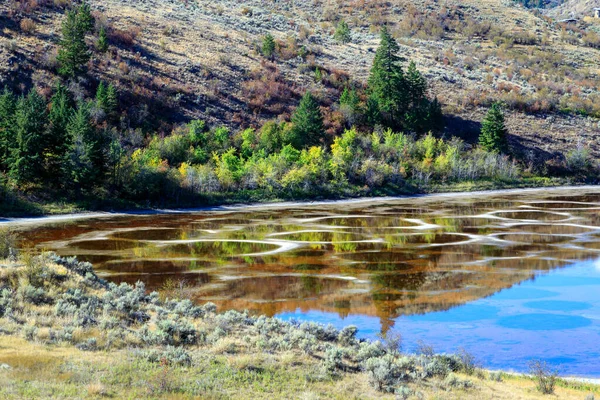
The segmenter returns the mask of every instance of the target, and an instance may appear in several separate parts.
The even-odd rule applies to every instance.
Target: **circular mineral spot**
[[[505,290],[499,293],[494,296],[494,300],[518,300],[537,299],[556,296],[559,293],[546,290],[522,287],[518,287]]]
[[[416,317],[421,321],[442,322],[450,322],[455,323],[479,321],[485,319],[495,318],[499,310],[497,307],[487,305],[468,304],[454,308],[448,311],[442,312],[436,312]]]
[[[529,221],[533,220],[538,221],[554,221],[563,220],[568,218],[568,216],[562,215],[555,213],[546,211],[538,210],[514,210],[510,211],[502,211],[494,212],[493,214],[499,217],[515,220],[525,220]]]
[[[551,311],[571,311],[586,310],[592,308],[591,304],[583,302],[571,301],[549,300],[543,300],[541,301],[537,301],[525,303],[524,306],[535,309]]]
[[[584,327],[591,325],[592,321],[586,318],[579,316],[574,316],[555,314],[522,314],[520,315],[510,316],[501,318],[497,321],[497,325],[505,328],[514,329],[519,329],[533,331],[574,329]]]

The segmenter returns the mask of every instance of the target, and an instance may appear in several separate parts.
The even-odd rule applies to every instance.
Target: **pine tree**
[[[406,85],[404,73],[400,63],[403,59],[398,54],[400,49],[396,41],[389,33],[384,25],[381,29],[381,41],[376,53],[368,82],[368,89],[373,100],[375,100],[380,112],[390,127],[399,127],[402,117],[405,113],[408,101],[406,91]]]
[[[70,138],[67,132],[67,126],[73,111],[69,94],[65,86],[59,83],[55,87],[54,93],[51,99],[49,112],[50,132],[46,149],[48,170],[48,174],[50,178],[58,182],[61,171],[60,165],[70,145]]]
[[[63,173],[67,180],[67,185],[74,186],[79,189],[92,186],[95,182],[99,172],[97,169],[101,160],[102,152],[95,130],[90,121],[89,105],[81,102],[71,117],[67,126],[67,132],[70,139],[71,145],[63,163]]]
[[[354,88],[350,89],[347,88],[349,87],[345,87],[340,98],[339,102],[341,106],[346,106],[351,107],[354,111],[358,108],[360,101],[359,97],[355,89]]]
[[[324,128],[323,117],[320,110],[319,104],[310,92],[306,92],[306,93],[301,100],[299,105],[292,116],[293,130],[295,135],[303,146],[308,147],[319,144],[324,135]]]
[[[27,97],[22,97],[17,101],[15,116],[15,143],[11,151],[9,160],[10,164],[10,176],[19,184],[38,181],[44,173],[44,146],[46,142],[45,137],[47,122],[46,103],[42,96],[40,96],[34,88],[29,93]]]
[[[109,119],[114,119],[117,115],[119,103],[118,100],[118,95],[115,87],[114,87],[112,83],[107,86],[106,92],[106,96],[105,111]]]
[[[413,108],[420,106],[423,102],[426,97],[427,83],[425,79],[422,75],[417,69],[414,61],[411,61],[408,68],[406,72],[406,84],[409,106]]]
[[[57,60],[59,64],[59,74],[66,76],[73,77],[84,70],[86,64],[90,58],[90,53],[85,42],[85,34],[87,31],[87,26],[88,22],[80,16],[78,12],[74,10],[67,11],[66,17],[63,21],[61,30],[62,32],[62,38],[60,42],[61,47],[58,53]]]
[[[6,86],[0,97],[0,171],[7,171],[9,166],[8,160],[10,155],[10,149],[12,148],[14,140],[14,124],[16,100],[14,95]]]
[[[101,81],[98,86],[97,88],[96,95],[96,106],[106,112],[107,102],[108,98],[107,97],[107,90],[105,85],[103,81]]]
[[[341,43],[349,43],[351,40],[351,35],[349,27],[347,23],[343,20],[341,20],[338,24],[336,28],[336,31],[334,35],[334,39]]]
[[[108,40],[105,28],[103,25],[100,29],[98,39],[96,43],[96,46],[99,52],[104,53],[108,50]]]
[[[94,30],[95,20],[93,16],[92,16],[90,7],[88,3],[84,1],[77,9],[77,16],[80,27],[83,33],[90,33]]]
[[[266,33],[268,34],[264,36],[262,44],[262,52],[263,56],[272,59],[275,53],[276,44],[273,36],[269,33]]]
[[[504,117],[500,103],[494,103],[488,112],[482,123],[481,132],[479,138],[479,142],[482,147],[488,151],[493,152],[503,152],[507,151],[507,130],[505,126]]]

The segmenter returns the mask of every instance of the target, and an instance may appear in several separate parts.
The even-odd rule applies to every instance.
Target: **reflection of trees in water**
[[[589,248],[590,252],[558,247],[590,231],[585,228],[556,224],[552,215],[532,210],[502,214],[514,218],[535,218],[543,224],[524,221],[521,225],[509,226],[502,221],[489,218],[471,217],[493,211],[518,209],[523,200],[548,197],[544,195],[521,197],[513,195],[498,199],[464,197],[444,200],[416,199],[391,203],[355,204],[270,210],[123,218],[119,219],[61,223],[36,229],[27,238],[31,243],[72,241],[71,245],[60,249],[61,255],[82,254],[108,272],[119,272],[123,274],[110,279],[132,282],[140,278],[156,288],[167,279],[190,279],[190,271],[207,271],[208,280],[191,280],[195,298],[201,301],[211,298],[222,308],[250,309],[268,314],[299,309],[337,312],[342,316],[354,313],[379,316],[384,326],[391,326],[393,318],[400,315],[442,310],[486,296],[564,264],[563,260],[583,259],[599,248],[600,236],[590,236],[578,244]],[[285,240],[307,242],[302,247],[283,253],[258,257],[240,256],[278,249],[276,244],[238,242],[234,240]],[[578,210],[571,206],[570,214],[582,217],[576,224],[600,226],[599,210]],[[197,238],[221,240],[162,246],[138,243],[137,239],[168,240]],[[498,233],[498,237],[514,242],[494,242],[484,237],[479,243],[459,244],[469,238],[456,233],[483,235]],[[96,232],[108,232],[109,240],[81,241]],[[405,219],[417,219],[436,226],[420,231],[418,224]],[[163,263],[151,260],[195,258],[194,261]],[[331,277],[357,277],[356,282]],[[586,200],[600,202],[600,196],[594,195]],[[382,240],[377,243],[356,243],[364,240]],[[557,208],[540,203],[539,208]],[[117,259],[121,264],[108,264]],[[541,236],[547,234],[572,236]]]

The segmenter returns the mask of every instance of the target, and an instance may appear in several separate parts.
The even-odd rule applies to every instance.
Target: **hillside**
[[[473,142],[486,106],[497,98],[503,99],[511,110],[507,118],[511,146],[524,156],[531,158],[559,158],[578,144],[588,146],[593,155],[600,156],[600,147],[597,141],[599,105],[597,56],[600,39],[581,28],[563,27],[510,1],[410,2],[402,0],[366,2],[362,1],[266,2],[151,0],[140,1],[94,0],[90,2],[98,23],[108,28],[112,48],[106,55],[95,55],[90,63],[89,78],[83,78],[79,90],[91,92],[99,79],[116,83],[123,100],[130,105],[121,121],[123,126],[135,126],[148,119],[179,123],[196,117],[214,124],[223,123],[235,129],[258,125],[270,118],[287,118],[306,88],[316,93],[330,118],[327,124],[333,131],[341,129],[335,103],[347,79],[365,84],[378,42],[378,25],[387,24],[400,42],[402,52],[414,60],[430,82],[430,90],[443,104],[447,122],[446,135],[459,135]],[[33,85],[48,91],[53,81],[58,35],[63,14],[62,1],[21,2],[12,0],[0,5],[1,39],[4,45],[0,51],[0,81],[22,89]],[[278,40],[278,53],[272,64],[259,53],[261,38],[269,32]],[[342,17],[351,28],[352,43],[340,44],[332,38],[337,22]],[[315,82],[316,68],[323,71],[322,81]]]

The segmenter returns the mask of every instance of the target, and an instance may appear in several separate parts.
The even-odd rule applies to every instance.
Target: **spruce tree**
[[[107,100],[108,100],[107,95],[107,90],[105,85],[103,81],[101,81],[98,86],[97,88],[96,95],[96,106],[106,112]]]
[[[14,124],[16,100],[14,95],[6,86],[0,97],[0,170],[5,172],[8,170],[9,166],[8,160],[10,155],[10,150],[13,146],[14,142]]]
[[[262,44],[262,55],[270,59],[274,57],[275,51],[276,46],[274,38],[270,33],[266,33],[268,34],[264,36]]]
[[[50,126],[49,125],[50,133],[46,149],[48,169],[48,173],[50,178],[58,182],[61,171],[60,165],[70,145],[70,138],[67,132],[67,126],[73,111],[71,105],[71,100],[68,91],[64,85],[58,83],[55,88],[50,104],[49,118]]]
[[[351,107],[354,111],[358,108],[360,101],[358,94],[354,88],[350,89],[347,87],[345,87],[340,98],[339,102],[341,106],[346,106]]]
[[[15,142],[12,148],[9,160],[10,164],[10,176],[19,184],[34,182],[39,180],[43,174],[44,170],[44,153],[46,140],[45,135],[47,127],[47,122],[46,103],[43,97],[39,95],[35,89],[31,89],[27,97],[22,97],[17,101],[15,116]]]
[[[105,111],[108,117],[108,118],[112,120],[116,118],[118,110],[119,103],[118,102],[118,95],[115,87],[114,87],[112,83],[107,86],[106,92],[106,96]]]
[[[108,40],[105,28],[103,25],[100,29],[98,39],[96,43],[96,46],[99,52],[104,53],[108,50]]]
[[[88,3],[84,1],[77,9],[77,16],[80,27],[83,33],[90,33],[94,30],[95,20],[91,13],[90,7]]]
[[[338,24],[334,35],[334,39],[341,43],[349,43],[351,40],[351,35],[349,27],[347,23],[343,20],[341,20]]]
[[[323,119],[318,102],[310,92],[306,92],[306,93],[301,100],[299,105],[292,116],[291,120],[293,124],[293,129],[294,135],[304,147],[308,147],[321,144],[320,142],[324,135],[324,126]]]
[[[71,10],[67,12],[61,28],[62,36],[60,43],[60,47],[57,58],[59,65],[59,73],[64,76],[73,77],[84,70],[86,64],[90,58],[90,53],[85,42],[85,35],[88,23],[85,18],[80,17],[79,13],[75,10]]]
[[[408,68],[406,72],[406,85],[409,107],[415,108],[420,106],[423,102],[426,97],[427,83],[425,79],[422,75],[417,69],[414,61],[411,61]]]
[[[399,127],[402,117],[405,113],[408,101],[406,91],[406,85],[404,72],[400,64],[403,58],[398,55],[400,49],[396,41],[388,32],[387,27],[383,26],[381,29],[381,41],[376,53],[368,82],[368,89],[371,97],[379,107],[379,111],[387,124],[391,127]]]
[[[504,117],[500,103],[494,103],[489,110],[482,123],[481,132],[479,138],[479,142],[482,147],[488,151],[493,152],[507,152],[507,130],[505,126]]]
[[[90,120],[89,105],[81,102],[71,117],[67,126],[67,131],[71,145],[65,156],[63,164],[63,173],[67,181],[67,185],[80,189],[92,186],[95,182],[100,172],[99,168],[102,162],[102,149],[94,128]]]

